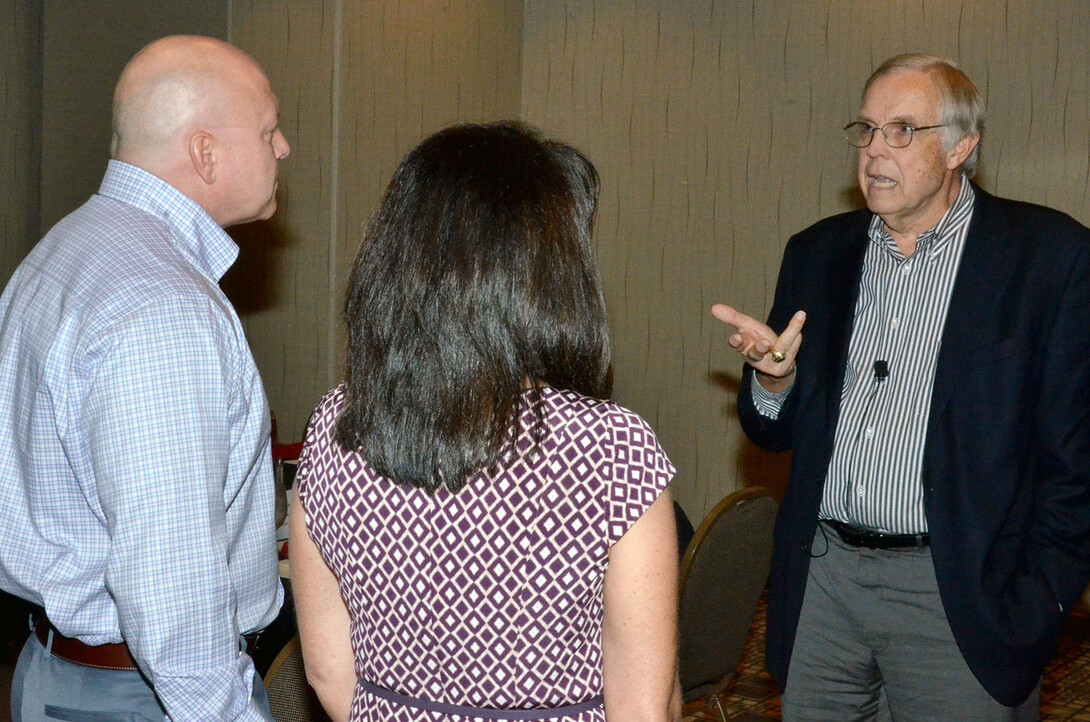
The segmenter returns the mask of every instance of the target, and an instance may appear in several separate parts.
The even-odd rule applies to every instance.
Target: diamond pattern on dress
[[[324,397],[313,416],[297,477],[298,492],[307,514],[309,532],[338,580],[351,616],[357,673],[398,693],[445,703],[500,708],[558,707],[593,697],[602,691],[601,648],[602,590],[609,549],[665,489],[675,471],[645,421],[618,405],[544,388],[549,433],[537,454],[524,453],[495,474],[481,473],[456,495],[442,488],[433,494],[396,484],[374,472],[359,455],[342,449],[333,439],[335,421],[345,399],[342,387]],[[353,706],[352,720],[470,720],[401,707],[358,690]],[[605,712],[599,708],[572,718],[578,722],[602,722]],[[522,429],[530,428],[532,413],[525,408]],[[529,435],[524,430],[518,448],[529,449]]]

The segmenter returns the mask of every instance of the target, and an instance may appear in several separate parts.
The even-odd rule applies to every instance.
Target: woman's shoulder
[[[314,436],[323,437],[329,434],[347,400],[347,390],[343,382],[336,387],[328,391],[320,400],[312,412],[308,425],[313,431]]]
[[[321,413],[325,414],[338,412],[346,403],[347,395],[346,383],[342,382],[325,393],[317,405],[314,411],[315,416]]]
[[[586,396],[574,391],[549,388],[547,399],[554,410],[581,426],[608,429],[614,431],[633,431],[654,437],[654,433],[647,421],[637,413],[611,400],[604,400]]]

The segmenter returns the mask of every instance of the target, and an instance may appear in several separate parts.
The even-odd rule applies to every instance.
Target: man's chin
[[[887,193],[873,189],[869,189],[863,192],[863,197],[867,207],[872,213],[880,215],[891,211],[893,206],[892,200]]]
[[[272,218],[278,206],[276,199],[274,198],[250,221],[266,221]]]
[[[225,228],[237,226],[259,221],[266,221],[272,218],[277,207],[275,202],[274,202],[259,212],[253,215],[242,217],[237,220],[232,221],[222,226]]]

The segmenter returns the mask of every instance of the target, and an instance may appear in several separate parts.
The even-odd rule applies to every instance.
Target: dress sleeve
[[[609,498],[608,511],[609,517],[608,540],[610,545],[616,543],[664,491],[674,476],[676,469],[667,457],[650,426],[639,415],[617,406],[610,419],[610,428],[613,450],[613,464],[609,484]]]
[[[314,500],[312,496],[314,485],[318,481],[314,477],[315,470],[319,463],[319,456],[329,453],[335,444],[333,438],[337,418],[344,400],[344,387],[341,385],[327,393],[316,406],[308,423],[304,443],[299,460],[295,480],[295,490],[301,504],[306,511],[309,519],[314,516],[317,510],[313,506]]]

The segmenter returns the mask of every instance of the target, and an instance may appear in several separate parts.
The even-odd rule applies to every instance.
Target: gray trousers
[[[814,540],[809,576],[782,702],[783,720],[891,720],[895,722],[1038,720],[1040,682],[1028,701],[1016,708],[1006,707],[990,697],[970,671],[954,640],[940,600],[930,549],[870,550],[845,545],[833,530],[820,524]]]
[[[52,720],[66,720],[72,722],[163,722],[166,716],[146,678],[138,671],[100,669],[78,665],[59,659],[48,652],[35,635],[31,634],[20,655],[12,682],[11,703],[13,722],[48,722]],[[265,718],[272,720],[263,683],[255,673],[252,697],[265,712]]]

